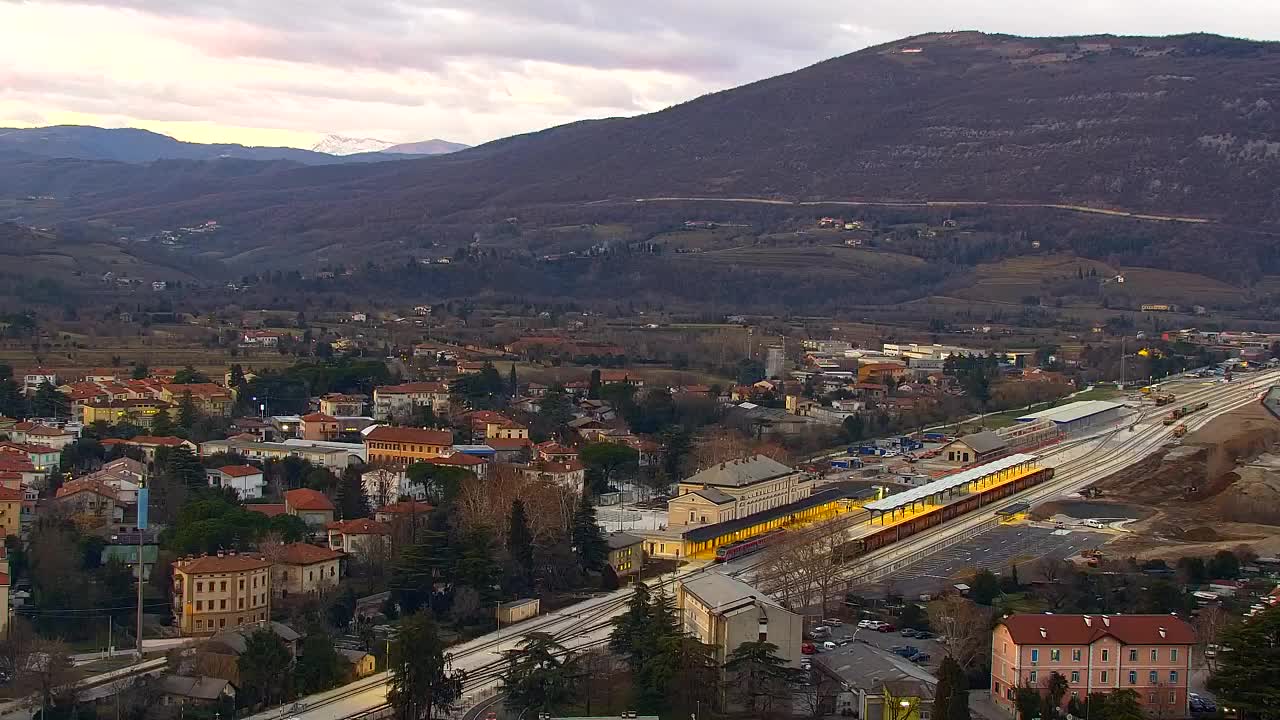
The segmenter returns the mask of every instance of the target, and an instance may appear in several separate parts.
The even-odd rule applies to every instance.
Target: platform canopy
[[[887,512],[907,506],[933,496],[961,487],[989,476],[1036,460],[1038,456],[1027,454],[1014,454],[976,467],[946,476],[930,483],[865,504],[864,508],[871,511]]]

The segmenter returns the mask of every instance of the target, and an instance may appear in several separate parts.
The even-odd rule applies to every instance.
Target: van
[[[829,641],[825,641],[822,646],[824,651],[832,651],[837,650],[838,646],[835,642]]]

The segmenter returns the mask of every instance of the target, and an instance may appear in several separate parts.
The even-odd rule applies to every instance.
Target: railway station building
[[[678,485],[677,496],[668,502],[668,527],[683,528],[711,525],[742,518],[802,500],[812,494],[815,479],[806,473],[762,455],[716,464],[683,480]]]

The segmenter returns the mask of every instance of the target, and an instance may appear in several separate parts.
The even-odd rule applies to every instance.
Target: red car
[[[896,627],[890,623],[881,623],[876,629],[881,632],[887,633],[896,631]]]
[[[804,642],[801,646],[801,653],[807,655],[811,655],[815,653],[816,649],[814,644],[809,642]]]

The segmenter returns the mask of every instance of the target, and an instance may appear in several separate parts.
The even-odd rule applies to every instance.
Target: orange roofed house
[[[442,382],[416,382],[398,385],[377,387],[374,391],[373,414],[375,419],[383,422],[394,419],[408,419],[419,407],[430,406],[437,415],[447,414],[449,409],[449,386]]]
[[[377,426],[365,433],[364,442],[367,452],[368,463],[376,465],[404,466],[444,456],[452,451],[453,437],[451,432],[447,431],[405,427]]]
[[[328,497],[316,490],[307,488],[301,488],[284,492],[286,513],[300,517],[310,527],[322,527],[333,521],[335,507]]]
[[[355,519],[330,523],[327,527],[329,549],[366,557],[383,549],[390,540],[391,529],[388,525],[368,518]]]
[[[281,548],[272,568],[272,590],[278,596],[322,594],[337,585],[340,575],[341,552],[303,542],[287,544]]]
[[[224,629],[268,620],[271,591],[271,562],[257,555],[233,554],[180,559],[173,563],[173,609],[178,629],[182,635],[210,635]]]
[[[1001,619],[993,632],[992,661],[992,699],[1012,716],[1016,714],[1017,688],[1030,685],[1046,693],[1048,680],[1055,671],[1068,681],[1068,689],[1063,701],[1086,698],[1091,693],[1132,689],[1147,712],[1160,717],[1187,717],[1189,681],[1192,651],[1197,639],[1193,627],[1174,615],[1081,615],[1017,614]]]

